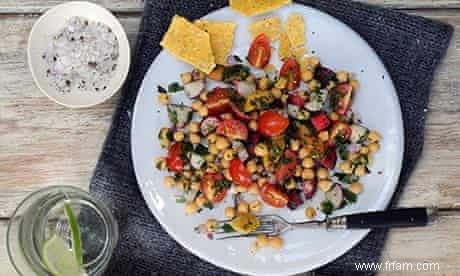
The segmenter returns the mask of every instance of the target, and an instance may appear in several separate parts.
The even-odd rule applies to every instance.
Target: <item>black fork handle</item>
[[[430,210],[427,208],[402,208],[398,209],[393,209],[385,211],[381,211],[346,215],[342,217],[342,222],[345,222],[346,229],[359,229],[382,228],[409,227],[425,226],[429,223]]]

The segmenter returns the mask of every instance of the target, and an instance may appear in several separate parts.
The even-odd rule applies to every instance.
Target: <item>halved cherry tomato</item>
[[[230,108],[230,102],[231,104],[230,98],[233,94],[230,89],[226,88],[216,87],[209,94],[206,103],[208,110],[208,114],[211,116],[215,116],[225,112],[228,112]]]
[[[222,174],[211,174],[207,173],[202,179],[200,185],[200,190],[208,200],[214,203],[217,203],[223,200],[225,197],[229,188],[227,187],[222,187],[218,189],[218,182],[222,180],[223,180],[223,178]]]
[[[335,167],[337,159],[337,155],[336,151],[334,147],[330,147],[328,148],[327,148],[326,152],[323,158],[320,163],[322,163],[320,164],[326,168],[331,169],[332,169]]]
[[[352,103],[353,87],[348,83],[343,83],[338,85],[337,85],[334,90],[336,94],[336,97],[333,104],[334,104],[334,111],[339,114],[341,115],[345,115],[350,108]]]
[[[288,128],[289,124],[289,119],[282,115],[276,112],[272,111],[265,111],[259,116],[258,123],[258,129],[257,127],[258,132],[265,136],[270,137],[277,136],[281,134]]]
[[[252,182],[251,174],[248,172],[244,164],[239,158],[234,158],[230,163],[229,171],[232,178],[232,181],[238,185],[246,187],[250,186]]]
[[[243,122],[233,119],[229,119],[220,122],[216,130],[216,134],[223,135],[231,139],[246,140],[248,137],[248,130],[246,126]]]
[[[304,99],[298,95],[293,94],[289,94],[287,101],[289,105],[290,104],[297,106],[301,108],[303,108],[305,104],[305,99]]]
[[[181,157],[182,153],[182,143],[180,142],[176,142],[169,147],[168,151],[168,155],[166,159],[166,163],[169,170],[175,172],[179,172],[183,171],[184,167],[184,162]]]
[[[258,68],[264,68],[269,62],[271,55],[271,53],[270,38],[266,35],[262,33],[257,36],[253,41],[250,47],[248,55],[248,60],[251,65]]]
[[[288,195],[282,191],[280,186],[276,184],[271,184],[267,183],[262,186],[260,193],[260,195],[263,201],[272,206],[276,208],[282,208],[286,206],[288,204],[289,200]]]
[[[294,152],[290,150],[286,150],[283,157],[281,158],[279,167],[277,169],[275,175],[276,181],[280,182],[294,174],[297,163],[297,154]]]
[[[321,112],[310,118],[310,120],[317,132],[319,132],[329,127],[330,123],[330,119],[328,117],[324,112]]]
[[[287,78],[287,84],[286,88],[289,90],[294,90],[298,88],[299,87],[301,78],[300,67],[296,60],[293,58],[290,58],[286,59],[280,70],[280,76],[283,77]]]
[[[335,146],[336,138],[336,137],[341,136],[346,140],[349,140],[351,136],[352,132],[352,131],[351,127],[347,124],[342,122],[338,122],[334,124],[330,130],[329,135],[329,145],[333,146],[334,144]]]

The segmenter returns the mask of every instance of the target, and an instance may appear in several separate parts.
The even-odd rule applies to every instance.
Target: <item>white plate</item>
[[[293,231],[283,235],[285,246],[281,251],[265,249],[253,256],[249,251],[251,240],[213,241],[193,232],[193,227],[211,217],[223,217],[223,207],[229,205],[231,198],[227,198],[225,203],[211,211],[207,210],[195,216],[184,216],[184,205],[175,203],[174,192],[164,187],[162,181],[164,174],[153,168],[152,158],[165,155],[165,151],[161,149],[156,137],[160,128],[169,125],[166,109],[157,103],[156,94],[156,86],[179,80],[179,73],[192,70],[190,66],[178,61],[163,50],[153,63],[145,77],[136,102],[131,135],[132,153],[136,176],[147,205],[166,231],[182,245],[196,255],[218,266],[240,273],[256,275],[288,275],[308,271],[330,262],[346,252],[362,239],[369,232],[365,230],[353,231],[329,231],[314,229]],[[364,124],[372,129],[376,129],[382,134],[381,151],[376,154],[371,175],[362,178],[364,190],[357,203],[339,211],[335,214],[348,213],[354,211],[379,210],[386,207],[395,189],[400,171],[403,153],[403,130],[400,107],[394,86],[383,64],[369,45],[347,26],[328,15],[317,10],[297,4],[293,4],[273,12],[285,19],[291,12],[298,12],[303,15],[307,25],[308,48],[315,51],[325,66],[354,72],[361,85],[352,108],[364,118]],[[238,23],[234,51],[244,58],[250,43],[248,24],[257,18],[246,18],[228,8],[224,8],[210,14],[204,18],[219,20],[229,20]],[[304,207],[293,212],[288,210],[274,210],[264,206],[264,213],[279,213],[290,219],[304,219]],[[188,102],[182,94],[175,96],[174,101]],[[380,176],[377,171],[384,171]]]
[[[119,90],[127,76],[129,70],[130,60],[130,50],[128,40],[123,28],[115,16],[106,9],[94,3],[76,1],[66,3],[53,7],[40,17],[34,25],[29,36],[28,47],[28,62],[34,80],[39,89],[47,96],[54,101],[65,106],[75,108],[80,108],[92,106],[103,102],[112,96]],[[119,51],[118,64],[114,74],[106,90],[98,92],[88,91],[72,91],[69,93],[63,94],[58,91],[51,85],[46,76],[46,64],[42,57],[53,36],[60,31],[69,19],[75,16],[79,16],[84,17],[92,21],[100,22],[110,27],[117,38],[119,43]]]

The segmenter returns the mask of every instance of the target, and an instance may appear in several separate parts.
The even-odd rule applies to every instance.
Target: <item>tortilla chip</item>
[[[278,52],[279,59],[282,60],[293,55],[291,51],[291,47],[290,42],[286,33],[284,32],[283,31],[280,35],[280,38]]]
[[[224,22],[201,20],[197,20],[194,24],[203,30],[207,32],[210,36],[211,47],[213,52],[216,64],[226,64],[226,59],[230,52],[233,46],[234,34],[236,28],[236,24],[232,22]]]
[[[302,15],[301,15],[297,13],[293,13],[288,16],[288,17],[285,24],[285,29],[290,42],[292,48],[296,48],[300,47],[304,45],[306,41],[305,34],[305,28],[304,21]]]
[[[284,5],[291,3],[291,0],[230,0],[229,3],[231,8],[247,16],[255,15],[265,13],[279,8]]]
[[[210,35],[193,24],[181,16],[175,15],[173,18],[171,23],[160,44],[165,49],[177,58],[192,65],[201,71],[206,73],[210,73],[216,65],[210,42]]]
[[[269,17],[262,20],[260,20],[254,23],[249,26],[249,29],[253,38],[262,33],[263,33],[269,37],[273,41],[278,40],[280,35],[281,29],[281,21],[280,17],[276,16],[272,16],[274,17]]]

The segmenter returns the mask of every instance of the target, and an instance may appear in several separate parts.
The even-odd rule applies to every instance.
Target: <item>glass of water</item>
[[[15,211],[9,223],[7,234],[7,247],[10,259],[17,272],[21,275],[53,275],[57,276],[92,275],[101,275],[107,265],[118,240],[118,230],[116,222],[110,211],[100,200],[96,199],[83,190],[69,186],[53,186],[35,192],[31,194],[21,202]]]

